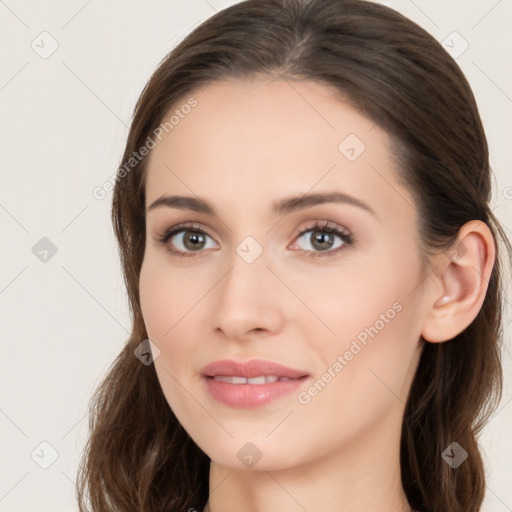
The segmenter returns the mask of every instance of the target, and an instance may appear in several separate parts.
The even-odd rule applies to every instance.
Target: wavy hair
[[[144,88],[135,107],[122,162],[126,162],[146,144],[150,136],[180,99],[222,78],[248,79],[258,76],[311,81],[335,87],[345,99],[390,134],[399,165],[399,178],[413,194],[420,221],[418,235],[427,270],[429,258],[436,250],[451,251],[460,226],[475,218],[488,225],[493,235],[497,254],[483,305],[473,322],[450,342],[425,344],[407,401],[402,424],[400,456],[402,484],[411,507],[420,512],[479,512],[485,493],[485,470],[478,442],[479,433],[497,407],[502,391],[501,345],[503,336],[503,256],[509,263],[512,251],[510,242],[491,210],[491,174],[487,141],[473,93],[459,66],[436,39],[409,19],[389,8],[363,0],[247,0],[218,12],[194,29],[162,60]],[[145,249],[145,181],[148,158],[142,158],[130,169],[119,167],[113,193],[111,214],[128,295],[132,326],[131,334],[90,401],[89,435],[79,467],[77,493],[80,511],[150,512],[203,510],[209,495],[209,458],[192,440],[176,418],[165,399],[153,365],[142,365],[133,352],[147,336],[139,300],[139,277]],[[456,441],[469,453],[468,459],[454,471],[440,455],[452,441]]]

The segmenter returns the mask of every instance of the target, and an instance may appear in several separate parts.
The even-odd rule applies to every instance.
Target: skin
[[[170,407],[195,442],[210,458],[210,498],[205,510],[219,512],[284,510],[291,511],[366,511],[397,512],[410,510],[400,481],[399,442],[404,407],[423,344],[421,334],[429,342],[448,341],[471,323],[482,305],[494,259],[493,237],[486,225],[474,220],[460,227],[458,253],[436,254],[428,278],[422,270],[416,229],[417,215],[412,196],[396,180],[396,169],[386,133],[323,84],[263,79],[252,81],[221,80],[193,93],[199,104],[166,135],[151,152],[146,185],[146,207],[162,195],[178,194],[204,198],[216,208],[217,216],[161,206],[146,213],[146,249],[140,277],[140,299],[148,335],[161,352],[154,362],[159,381]],[[203,366],[218,359],[267,359],[309,372],[312,376],[299,390],[307,390],[349,349],[356,336],[377,321],[396,302],[402,307],[350,361],[305,405],[294,392],[257,409],[237,409],[221,404],[208,394],[199,373]],[[325,191],[345,192],[372,207],[374,214],[351,204],[328,203],[278,216],[271,214],[272,201],[285,197]],[[195,251],[183,242],[187,231],[175,234],[166,246],[194,253],[192,257],[173,256],[156,239],[167,229],[183,222],[196,222],[207,232],[205,245]],[[327,220],[352,233],[355,242],[332,256],[326,255],[344,242],[336,235],[325,251],[312,244],[313,231],[297,236],[314,222]],[[352,162],[337,147],[350,134],[355,134],[367,148]],[[263,252],[250,264],[235,251],[248,235],[255,239]],[[262,455],[251,469],[244,465],[236,454],[250,441]],[[320,253],[320,258],[308,258],[307,253]]]

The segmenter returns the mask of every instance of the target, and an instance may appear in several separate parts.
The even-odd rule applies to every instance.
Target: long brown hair
[[[186,511],[190,508],[202,511],[209,494],[209,460],[179,424],[163,394],[153,365],[143,365],[133,352],[147,336],[139,301],[139,278],[145,247],[145,181],[147,157],[126,163],[139,152],[178,101],[220,78],[248,78],[261,75],[290,80],[309,80],[333,86],[359,110],[382,127],[391,136],[400,166],[400,179],[412,191],[421,224],[419,230],[421,248],[426,258],[438,249],[449,251],[461,225],[475,219],[485,222],[493,233],[497,254],[484,302],[475,320],[454,339],[444,343],[425,343],[403,417],[400,455],[402,483],[411,507],[422,512],[479,512],[485,493],[485,476],[477,436],[502,397],[501,351],[503,294],[502,261],[498,233],[510,258],[512,251],[510,242],[490,208],[491,176],[487,142],[472,90],[457,64],[430,34],[394,10],[363,0],[248,0],[220,11],[196,28],[164,58],[143,90],[135,109],[122,162],[117,174],[112,203],[112,220],[119,248],[133,325],[131,335],[90,402],[90,434],[79,469],[77,492],[80,510],[128,512]],[[454,471],[440,455],[455,440],[468,452],[468,459]]]

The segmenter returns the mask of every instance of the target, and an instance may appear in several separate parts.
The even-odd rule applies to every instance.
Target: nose
[[[236,253],[230,261],[232,264],[229,270],[214,288],[212,298],[212,313],[210,317],[214,330],[221,332],[228,338],[239,341],[246,340],[256,335],[274,334],[281,329],[284,315],[284,290],[279,289],[282,284],[270,269],[266,258],[261,255],[254,261],[250,263]]]

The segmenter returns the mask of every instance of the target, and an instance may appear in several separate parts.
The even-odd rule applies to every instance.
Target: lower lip
[[[308,377],[286,381],[279,381],[271,383],[259,384],[235,384],[214,380],[213,378],[205,377],[206,385],[209,392],[212,396],[220,402],[231,407],[244,408],[256,408],[264,405],[280,397],[291,393],[301,386]]]

